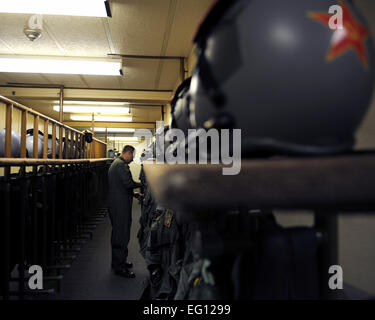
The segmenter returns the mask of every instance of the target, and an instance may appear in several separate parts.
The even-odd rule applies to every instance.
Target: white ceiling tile
[[[15,50],[6,42],[0,38],[0,54],[8,54],[10,55],[15,54]]]
[[[175,86],[180,76],[180,61],[176,60],[167,60],[162,62],[163,63],[163,67],[160,74],[160,78],[157,89],[162,90],[167,90],[174,89]]]
[[[125,1],[111,1],[111,7],[113,18],[109,20],[109,25],[117,52],[116,53],[144,55],[159,55],[161,50],[167,20],[169,4],[170,0],[159,0],[155,1],[145,0],[127,0]]]
[[[0,84],[4,85],[5,84],[8,82],[13,82],[11,81],[9,80],[13,80],[11,78],[7,76],[8,75],[4,73],[0,73]]]
[[[120,84],[119,79],[120,81],[121,76],[98,76],[84,75],[86,76],[82,76],[87,84],[88,84],[89,88],[107,88],[120,89]]]
[[[82,17],[58,16],[49,16],[45,18],[48,33],[52,33],[52,37],[56,39],[59,44],[65,51],[68,56],[97,57],[106,57],[110,51],[107,39],[103,25],[102,18]]]
[[[193,43],[193,38],[201,21],[214,1],[211,0],[178,0],[173,27],[171,31],[166,54],[170,56],[182,56],[187,57],[190,53]]]
[[[48,78],[49,83],[59,85],[63,85],[67,87],[86,87],[85,82],[82,80],[82,76],[76,75],[61,75],[49,74],[45,74],[44,76],[47,80]]]
[[[161,119],[161,108],[159,107],[138,107],[136,108],[132,108],[131,112],[133,117],[133,122],[155,122]]]
[[[18,73],[0,73],[3,76],[1,77],[6,79],[6,82],[19,83],[25,83],[42,84],[46,84],[46,78],[44,78],[44,75],[36,74],[32,74],[24,73],[26,74]]]
[[[154,89],[154,82],[157,70],[158,60],[131,59],[124,59],[123,64],[123,71],[124,75],[121,77],[122,89],[145,89],[150,90]]]

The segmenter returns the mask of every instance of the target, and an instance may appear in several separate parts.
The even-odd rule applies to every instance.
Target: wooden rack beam
[[[52,165],[75,164],[81,164],[88,163],[86,164],[95,163],[111,161],[115,160],[111,158],[89,159],[40,159],[20,158],[0,158],[0,167],[19,166],[29,166],[48,165]]]
[[[144,163],[145,172],[153,193],[158,203],[172,209],[190,211],[198,211],[202,214],[212,209],[217,210],[227,209],[248,208],[260,209],[264,208],[275,209],[315,209],[320,208],[341,210],[364,209],[375,209],[375,153],[356,154],[315,158],[302,158],[251,160],[242,161],[242,169],[239,175],[231,176],[222,176],[222,165],[178,165],[156,164],[148,162]]]

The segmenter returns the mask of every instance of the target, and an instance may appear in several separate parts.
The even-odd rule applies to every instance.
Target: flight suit
[[[128,248],[127,248],[130,238],[130,234],[132,218],[133,189],[140,187],[142,184],[134,182],[130,171],[129,164],[121,157],[114,160],[109,170],[108,175],[109,188],[108,197],[109,216],[111,221],[112,227],[111,246],[112,244],[112,268],[115,270],[120,270],[124,268],[127,260],[128,252]]]
[[[150,272],[150,276],[149,283],[145,283],[144,292],[142,298],[148,300],[169,300],[173,299],[179,280],[179,273],[183,255],[182,241],[180,231],[180,227],[177,223],[174,212],[158,205],[153,216],[147,240],[147,246],[145,256],[147,267]]]

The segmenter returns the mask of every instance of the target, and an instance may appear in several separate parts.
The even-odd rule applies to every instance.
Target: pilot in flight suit
[[[112,244],[112,267],[116,275],[131,278],[135,277],[135,273],[128,269],[132,267],[132,263],[127,262],[128,251],[127,247],[130,239],[130,234],[132,219],[132,213],[133,189],[143,186],[142,184],[134,182],[129,167],[129,163],[133,162],[134,152],[135,149],[131,146],[125,146],[121,155],[121,156],[115,159],[110,168],[108,173],[109,189],[108,197],[109,215],[111,221],[112,227],[111,246]]]

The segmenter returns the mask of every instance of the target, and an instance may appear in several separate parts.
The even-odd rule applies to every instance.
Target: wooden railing
[[[12,126],[13,112],[14,108],[21,111],[21,129],[20,158],[26,158],[26,138],[27,114],[33,115],[33,150],[32,155],[28,155],[29,158],[40,158],[38,153],[39,145],[39,122],[41,119],[44,123],[43,138],[43,159],[48,158],[48,143],[49,125],[52,124],[52,136],[51,155],[52,159],[56,159],[56,143],[58,140],[58,159],[69,159],[106,158],[106,144],[100,140],[94,139],[91,144],[85,142],[84,134],[79,131],[23,105],[7,98],[0,95],[0,102],[4,103],[6,108],[5,123],[5,151],[4,158],[11,158],[12,142]],[[59,133],[57,140],[57,132]],[[68,143],[71,146],[68,148]]]

